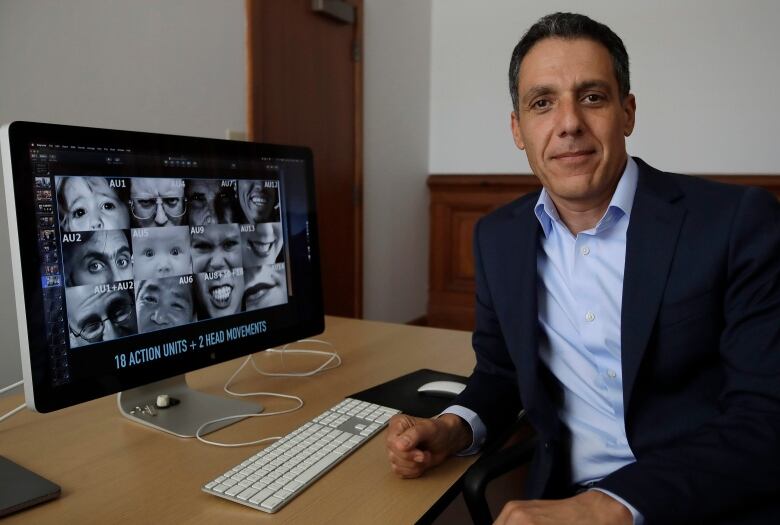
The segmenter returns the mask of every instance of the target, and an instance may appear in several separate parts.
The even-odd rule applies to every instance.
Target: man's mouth
[[[596,152],[593,150],[576,150],[574,151],[566,152],[552,156],[554,160],[558,160],[566,162],[577,162],[583,160]]]
[[[211,302],[215,307],[223,309],[230,306],[233,286],[229,285],[218,285],[220,286],[209,287],[209,293]]]

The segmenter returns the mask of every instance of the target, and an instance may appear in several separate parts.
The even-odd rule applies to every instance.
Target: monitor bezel
[[[264,349],[319,334],[324,330],[324,317],[312,154],[311,150],[305,147],[258,143],[55,124],[16,121],[2,127],[3,182],[5,194],[14,293],[26,399],[28,407],[39,412],[48,412],[248,355]],[[204,155],[215,154],[253,159],[265,157],[301,160],[305,165],[306,229],[311,258],[291,260],[292,270],[298,277],[293,282],[295,295],[307,299],[295,301],[298,322],[291,326],[249,337],[228,347],[213,351],[199,353],[185,359],[172,361],[163,367],[142,368],[121,374],[102,374],[73,383],[55,387],[40,380],[40,368],[48,363],[38,335],[43,332],[43,290],[39,272],[40,260],[37,248],[34,199],[29,147],[34,142],[57,144],[74,143],[109,146],[123,145],[137,151]],[[264,311],[236,313],[247,321]],[[224,319],[213,319],[202,323],[216,327],[226,324]]]

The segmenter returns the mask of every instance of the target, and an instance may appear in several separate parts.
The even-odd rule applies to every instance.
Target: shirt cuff
[[[644,525],[644,517],[639,511],[626,501],[624,499],[609,491],[598,487],[595,487],[589,490],[594,490],[599,491],[611,497],[619,502],[627,508],[631,512],[633,519],[633,525]]]
[[[471,429],[473,438],[471,445],[455,454],[457,456],[467,456],[477,453],[481,448],[485,441],[487,432],[486,428],[480,417],[473,411],[465,407],[458,405],[453,405],[444,410],[440,415],[447,414],[453,414],[459,416],[468,424]]]

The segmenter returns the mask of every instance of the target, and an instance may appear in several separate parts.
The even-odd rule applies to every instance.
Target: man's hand
[[[571,498],[560,500],[545,500],[511,501],[506,504],[494,525],[533,525],[572,524],[629,525],[633,524],[633,518],[628,508],[610,496],[599,491],[589,490]]]
[[[427,470],[439,464],[450,455],[468,447],[472,440],[470,427],[459,417],[453,414],[446,414],[433,419],[418,418],[401,414],[391,418],[387,432],[386,446],[392,470],[401,478],[415,478],[420,476]]]

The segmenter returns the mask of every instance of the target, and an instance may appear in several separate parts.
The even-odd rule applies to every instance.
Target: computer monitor
[[[45,413],[117,392],[121,412],[137,421],[182,436],[192,436],[204,422],[225,416],[260,412],[257,404],[197,392],[186,387],[184,373],[323,332],[324,326],[311,150],[307,148],[15,121],[2,127],[2,160],[7,224],[26,401],[29,408]],[[168,408],[155,408],[158,394],[167,394],[173,401]],[[210,432],[233,421],[210,426]]]

